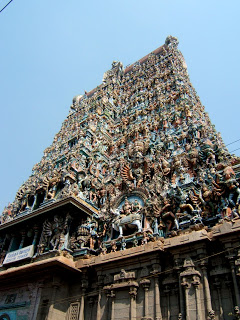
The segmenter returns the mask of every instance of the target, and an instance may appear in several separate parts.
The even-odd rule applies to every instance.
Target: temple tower
[[[229,154],[220,136],[216,131],[190,81],[184,59],[178,48],[178,39],[168,36],[165,44],[125,69],[121,62],[113,61],[111,69],[104,74],[102,84],[90,92],[74,97],[69,114],[50,146],[44,152],[42,159],[33,168],[31,176],[18,190],[14,202],[5,209],[1,217],[0,234],[0,255],[1,259],[0,276],[0,320],[5,314],[12,319],[116,319],[187,319],[239,319],[239,248],[240,218],[239,159]]]

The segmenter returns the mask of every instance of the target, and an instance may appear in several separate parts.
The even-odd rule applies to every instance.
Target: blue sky
[[[217,130],[220,131],[226,144],[240,139],[239,124],[240,113],[238,92],[240,88],[239,37],[239,23],[240,1],[224,1],[150,0],[146,1],[134,0],[108,1],[50,0],[33,1],[27,0],[13,0],[6,9],[0,13],[0,36],[1,42],[0,59],[1,63],[0,80],[0,146],[1,150],[0,167],[0,211],[10,202],[12,202],[18,189],[31,173],[32,166],[41,159],[44,149],[49,146],[67,115],[74,96],[89,91],[101,83],[104,72],[111,68],[112,60],[121,60],[125,66],[134,62],[163,44],[168,34],[179,38],[179,48],[185,57],[191,81]],[[240,141],[229,146],[229,152],[240,147]],[[0,8],[7,4],[9,0],[1,0]],[[233,152],[240,157],[240,149]]]

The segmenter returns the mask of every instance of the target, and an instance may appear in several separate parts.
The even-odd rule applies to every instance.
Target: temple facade
[[[114,61],[111,69],[104,73],[102,84],[90,92],[74,97],[69,114],[50,146],[45,150],[41,161],[34,166],[30,177],[18,190],[14,201],[5,208],[0,218],[0,320],[139,320],[221,320],[240,319],[240,187],[240,159],[229,153],[208,115],[189,79],[186,63],[178,47],[178,40],[170,35],[161,47],[124,69],[122,62]]]

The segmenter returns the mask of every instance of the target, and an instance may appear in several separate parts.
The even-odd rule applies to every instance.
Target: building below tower
[[[211,122],[189,79],[187,68],[176,38],[169,36],[164,45],[125,69],[121,62],[113,61],[111,69],[104,74],[102,84],[90,92],[74,97],[69,114],[50,146],[45,150],[41,161],[34,166],[30,177],[18,190],[14,202],[7,206],[1,216],[0,235],[0,320],[54,320],[128,320],[146,319],[159,320],[221,320],[240,319],[239,279],[240,275],[240,159],[230,154]]]

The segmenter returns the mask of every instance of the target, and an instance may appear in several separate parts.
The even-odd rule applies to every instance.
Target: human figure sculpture
[[[142,228],[142,215],[140,212],[141,207],[138,201],[134,201],[134,205],[132,205],[130,201],[125,196],[125,200],[121,210],[120,211],[116,210],[114,214],[115,214],[115,218],[112,224],[112,228],[111,237],[112,239],[113,234],[113,230],[115,230],[119,232],[119,236],[123,236],[123,232],[126,228],[133,229],[137,229],[138,232],[141,232]]]
[[[132,213],[132,204],[128,201],[127,197],[125,197],[125,201],[122,207],[121,214],[124,216],[126,216]]]
[[[234,320],[240,320],[240,310],[238,306],[235,306],[233,312],[234,313],[229,313],[229,315],[234,317]]]

